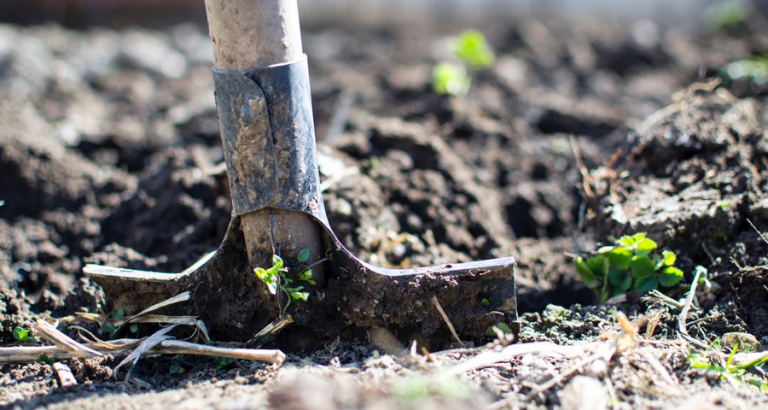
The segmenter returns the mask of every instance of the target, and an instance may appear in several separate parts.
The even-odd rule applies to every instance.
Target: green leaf
[[[185,374],[185,370],[179,363],[175,362],[170,365],[169,369],[169,373],[174,374]]]
[[[615,290],[619,293],[624,293],[630,288],[632,280],[632,276],[628,270],[624,269],[610,268],[608,276],[610,284],[614,286]]]
[[[683,271],[673,266],[668,266],[661,271],[658,280],[661,285],[665,287],[670,287],[676,284],[682,280],[683,276]]]
[[[302,263],[308,260],[309,256],[309,249],[305,249],[302,249],[297,256],[297,261],[300,263]]]
[[[658,245],[652,240],[647,238],[643,238],[635,244],[636,256],[644,256],[648,254],[654,250]]]
[[[476,30],[466,30],[457,37],[454,47],[454,53],[460,60],[473,67],[486,67],[492,64],[495,58],[493,51],[489,47],[483,34]]]
[[[645,276],[640,278],[636,279],[634,287],[636,291],[642,292],[647,291],[658,288],[658,279],[654,276]]]
[[[54,357],[50,357],[45,354],[46,353],[41,353],[38,358],[38,361],[44,363],[51,365],[52,364],[56,362],[56,360]]]
[[[652,262],[649,258],[642,256],[636,256],[631,259],[630,264],[630,268],[632,272],[632,276],[636,279],[638,279],[654,277],[656,273],[654,266]],[[637,290],[637,282],[635,287]]]
[[[609,292],[601,287],[599,287],[593,290],[596,296],[597,302],[600,304],[604,303],[608,298],[610,296]]]
[[[482,307],[488,307],[490,304],[489,300],[487,298],[483,298],[480,303]]]
[[[114,309],[111,313],[112,316],[115,321],[119,321],[123,319],[125,315],[125,312],[123,308],[117,308],[119,309]]]
[[[602,246],[604,247],[600,247],[597,251],[598,254],[603,254],[608,253],[612,251],[618,247],[614,246]]]
[[[308,299],[309,293],[307,292],[301,292],[295,291],[290,293],[292,298],[295,302],[300,301],[307,301]]]
[[[132,324],[131,324],[129,328],[131,333],[135,333],[134,334],[138,332],[138,324],[134,324],[136,323]]]
[[[22,327],[15,327],[13,330],[13,337],[18,341],[22,343],[25,343],[29,341],[29,340],[28,336],[30,332],[29,330]]]
[[[312,269],[308,267],[306,267],[300,272],[298,276],[300,280],[309,282],[312,281],[313,275]]]
[[[439,94],[461,96],[466,95],[471,85],[471,80],[464,67],[454,64],[446,62],[441,62],[436,65],[433,70],[433,78],[432,80],[433,90]]]
[[[602,283],[583,260],[581,257],[577,257],[574,263],[575,268],[580,278],[586,287],[593,289],[599,287]]]
[[[635,244],[639,242],[645,238],[646,234],[642,232],[638,233],[634,234],[636,235],[628,236],[622,236],[617,242],[618,244],[629,247],[633,247]]]
[[[271,268],[269,271],[259,267],[258,267],[254,269],[254,271],[258,278],[266,285],[268,290],[271,295],[276,295],[277,291],[277,281],[278,275],[271,272]]]
[[[623,247],[617,247],[609,252],[607,256],[609,263],[613,266],[620,269],[628,269],[630,262],[632,258],[632,252],[630,249]]]

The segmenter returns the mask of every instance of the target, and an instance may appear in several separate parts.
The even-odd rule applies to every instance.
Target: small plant
[[[286,277],[287,268],[284,268],[284,261],[278,255],[273,255],[273,265],[268,269],[259,268],[253,269],[256,275],[266,286],[270,294],[277,295],[278,289],[285,294],[287,302],[282,311],[286,311],[291,304],[297,304],[308,299],[309,293],[303,291],[304,287],[300,285],[294,287],[294,280]],[[305,267],[299,274],[299,280],[313,285],[316,284],[312,278],[312,271],[310,267]],[[309,250],[302,250],[296,259],[302,264],[309,257]]]
[[[746,19],[747,15],[747,11],[743,2],[731,0],[711,7],[708,10],[709,20],[714,28],[720,30],[726,30],[734,28],[742,24]]]
[[[45,353],[41,353],[38,358],[39,362],[51,365],[55,363],[58,360],[53,357],[48,357]]]
[[[751,369],[762,367],[768,359],[766,356],[762,356],[752,361],[741,364],[734,364],[734,358],[738,350],[738,345],[734,345],[731,349],[730,353],[724,364],[716,361],[706,356],[699,354],[689,354],[686,358],[693,368],[703,370],[717,374],[719,378],[728,379],[732,381],[736,381],[743,385],[747,385],[756,387],[764,392],[768,392],[768,384],[764,379],[754,375]],[[761,372],[758,374],[765,374]]]
[[[646,291],[660,287],[672,287],[682,280],[683,272],[675,266],[676,256],[673,252],[665,250],[660,255],[655,253],[657,245],[654,241],[646,237],[646,233],[638,233],[632,236],[624,236],[617,240],[614,246],[606,246],[598,249],[597,254],[585,260],[579,256],[575,261],[575,268],[583,283],[594,291],[599,303],[603,303],[610,297],[621,294],[632,288],[638,291]]]
[[[478,69],[490,66],[494,62],[495,56],[482,33],[476,30],[466,30],[452,41],[452,53],[459,63],[442,61],[436,64],[433,70],[433,90],[439,94],[461,96],[466,95],[470,88],[472,75]]]
[[[22,343],[26,343],[30,342],[30,340],[29,336],[30,330],[26,329],[22,327],[15,327],[13,331],[13,336],[18,342]]]
[[[727,84],[737,81],[744,81],[758,86],[762,86],[768,83],[768,56],[764,55],[754,55],[734,61],[726,65],[719,73],[720,78]]]
[[[218,370],[222,370],[229,365],[234,362],[234,359],[226,357],[212,357],[212,358],[215,363],[217,371]]]

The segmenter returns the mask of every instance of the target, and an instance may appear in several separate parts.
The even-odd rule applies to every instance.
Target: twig
[[[208,356],[226,357],[245,360],[262,361],[281,365],[285,359],[285,355],[281,350],[262,349],[228,348],[205,345],[189,342],[170,340],[165,340],[146,352],[146,354],[182,354]],[[68,359],[80,357],[68,350],[57,346],[43,346],[0,347],[0,363],[30,363],[38,361],[41,354],[58,359]],[[88,347],[101,350],[103,354],[111,354],[129,351],[133,350],[141,343],[142,339],[119,339],[111,341],[107,346],[102,346],[89,342]]]
[[[688,332],[686,323],[688,314],[695,296],[698,285],[699,279],[704,269],[697,268],[691,287],[682,310],[678,317],[678,323],[679,331],[683,334],[688,335]]]
[[[285,355],[282,351],[273,349],[228,348],[198,344],[190,342],[174,340],[165,340],[158,346],[149,353],[174,354],[183,354],[222,357],[245,360],[266,362],[281,365],[285,360]]]
[[[750,219],[747,219],[748,224],[755,230],[763,241],[767,244],[768,244],[768,241],[761,231],[757,229]]]
[[[86,358],[102,356],[103,354],[75,341],[60,331],[44,320],[40,319],[32,325],[35,334],[64,350],[70,352],[75,356],[81,358]]]
[[[56,374],[62,388],[66,388],[68,387],[75,386],[78,384],[69,366],[58,362],[51,365]]]
[[[465,347],[465,345],[458,335],[453,325],[449,319],[447,315],[440,304],[436,296],[433,295],[432,299],[433,303],[445,322],[454,338],[459,344],[461,347]]]
[[[588,365],[600,359],[609,360],[616,350],[615,344],[605,351],[596,353],[580,361],[573,366],[571,368],[551,379],[547,382],[541,385],[526,396],[527,401],[557,385],[573,374],[583,369]]]
[[[569,140],[575,160],[576,160],[577,166],[582,176],[582,186],[584,190],[586,198],[594,198],[595,195],[591,188],[590,184],[591,178],[587,169],[583,162],[579,147],[577,141],[573,135],[569,135]]]
[[[591,343],[586,345],[576,346],[563,346],[555,344],[551,342],[536,342],[532,343],[527,343],[511,345],[506,347],[500,351],[487,351],[456,365],[451,368],[447,369],[446,373],[450,375],[459,375],[476,369],[493,365],[500,362],[508,361],[516,357],[528,354],[547,354],[560,356],[573,357],[583,354],[590,347],[595,345]]]

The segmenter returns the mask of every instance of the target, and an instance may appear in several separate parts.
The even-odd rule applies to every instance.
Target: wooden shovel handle
[[[302,53],[301,37],[297,4],[297,0],[205,0],[210,36],[214,46],[215,68],[222,70],[244,71],[254,67],[294,61],[301,57]]]

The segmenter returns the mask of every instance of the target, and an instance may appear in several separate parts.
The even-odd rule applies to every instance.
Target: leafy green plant
[[[683,272],[675,266],[676,256],[673,252],[665,250],[659,254],[655,252],[657,245],[654,241],[646,237],[646,233],[638,233],[631,236],[624,236],[617,240],[613,246],[606,246],[598,249],[597,254],[586,259],[579,257],[575,259],[575,268],[583,283],[594,291],[599,303],[603,303],[610,297],[621,294],[632,288],[638,291],[645,291],[662,287],[672,287],[682,280]]]
[[[18,326],[13,329],[13,336],[18,342],[23,343],[28,343],[30,340],[29,336],[30,330]]]
[[[719,77],[727,84],[736,81],[745,81],[760,86],[765,85],[768,81],[768,55],[754,55],[730,62],[719,73]]]
[[[291,304],[298,304],[303,301],[307,301],[309,293],[304,291],[304,286],[300,285],[295,285],[295,281],[287,277],[288,270],[284,266],[284,261],[277,255],[273,255],[273,265],[268,269],[257,267],[254,271],[256,275],[266,286],[270,294],[277,295],[278,289],[285,295],[287,301],[283,311],[286,311]],[[299,274],[299,280],[313,285],[316,284],[312,278],[312,271],[310,267],[305,267]],[[300,263],[306,261],[309,255],[309,251],[302,250],[297,257]]]
[[[495,59],[494,53],[488,45],[484,35],[476,30],[466,30],[451,40],[453,55],[459,62],[452,62],[442,61],[434,66],[432,80],[433,90],[439,94],[461,96],[466,95],[470,88],[472,75],[476,70],[490,66]]]

